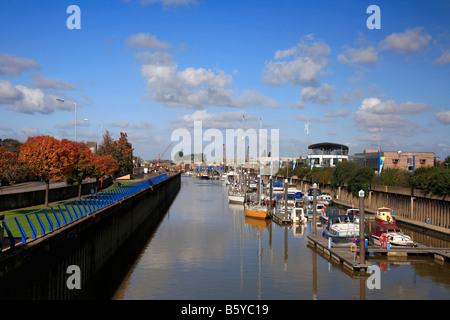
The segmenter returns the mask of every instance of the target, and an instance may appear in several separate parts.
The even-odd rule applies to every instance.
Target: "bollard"
[[[390,242],[387,242],[386,245],[387,250],[390,250]]]
[[[332,247],[332,239],[330,238],[328,238],[328,248],[331,249]]]

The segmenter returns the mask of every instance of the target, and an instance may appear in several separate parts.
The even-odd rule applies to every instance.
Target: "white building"
[[[311,150],[307,158],[308,162],[310,166],[319,167],[335,167],[336,163],[344,160],[348,160],[348,147],[344,145],[333,143],[324,142],[307,146]]]

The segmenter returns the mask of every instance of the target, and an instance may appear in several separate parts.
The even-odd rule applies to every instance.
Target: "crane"
[[[172,142],[166,149],[162,155],[160,157],[160,154],[158,154],[158,167],[160,167],[160,161],[165,154],[172,144]]]

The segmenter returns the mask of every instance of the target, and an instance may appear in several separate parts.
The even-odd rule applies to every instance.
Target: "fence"
[[[10,249],[14,248],[18,243],[24,244],[30,239],[36,239],[61,228],[69,224],[86,216],[94,214],[95,212],[113,204],[129,196],[168,178],[167,173],[159,176],[125,185],[121,185],[109,190],[91,194],[77,199],[68,201],[61,204],[20,215],[1,221],[8,240]],[[4,242],[0,241],[0,254]],[[3,236],[3,230],[0,231]]]

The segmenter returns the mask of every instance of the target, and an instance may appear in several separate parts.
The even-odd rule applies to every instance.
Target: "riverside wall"
[[[415,189],[386,186],[375,186],[371,186],[369,193],[364,200],[364,210],[370,213],[375,213],[378,207],[389,207],[393,210],[396,217],[418,225],[427,225],[445,229],[450,229],[450,196],[442,197],[430,195],[424,195],[421,190]],[[340,187],[334,191],[330,184],[321,184],[317,187],[323,192],[328,192],[332,195],[335,202],[348,207],[359,208],[359,198],[348,191],[346,187]],[[312,182],[295,178],[291,181],[296,184],[298,188],[304,192],[312,187]],[[284,181],[284,177],[274,177],[273,180],[280,180]]]
[[[178,193],[181,183],[180,174],[175,174],[164,180],[94,213],[73,222],[64,227],[8,251],[3,252],[0,256],[0,299],[53,300],[84,299],[109,299],[122,278],[165,214]],[[67,281],[79,274],[80,288],[70,288]],[[76,266],[80,272],[76,273],[69,266]]]

